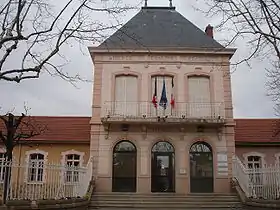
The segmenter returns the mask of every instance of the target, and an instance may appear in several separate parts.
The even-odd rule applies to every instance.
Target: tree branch
[[[61,48],[71,41],[77,41],[82,44],[85,41],[90,41],[101,42],[107,37],[106,33],[120,26],[119,21],[115,24],[105,24],[103,20],[97,21],[97,14],[102,13],[106,15],[115,17],[136,7],[124,5],[120,6],[121,0],[117,0],[111,3],[106,3],[107,6],[102,7],[102,4],[89,0],[83,0],[78,3],[73,0],[67,1],[59,10],[43,0],[21,0],[17,1],[9,0],[4,0],[6,2],[1,10],[3,12],[0,16],[0,20],[6,20],[2,24],[3,29],[0,32],[0,48],[3,52],[0,56],[0,80],[4,80],[18,83],[23,80],[39,78],[42,70],[46,70],[51,76],[58,76],[67,81],[72,82],[79,80],[83,80],[82,77],[75,75],[73,76],[67,72],[63,72],[60,64],[54,58],[60,56]],[[17,59],[13,59],[13,53],[17,48]]]

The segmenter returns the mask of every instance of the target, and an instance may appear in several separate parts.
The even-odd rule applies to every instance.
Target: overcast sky
[[[19,84],[0,81],[0,95],[1,100],[0,105],[2,113],[13,110],[17,113],[22,112],[25,103],[30,109],[30,114],[35,115],[49,115],[53,116],[58,115],[62,116],[66,115],[77,116],[91,116],[92,90],[92,82],[79,82],[75,87],[59,78],[55,78],[43,73],[39,79],[25,81]],[[261,118],[274,117],[273,103],[271,102],[270,98],[266,96],[265,81],[266,81],[264,68],[268,65],[266,62],[259,62],[255,61],[251,69],[244,65],[239,67],[232,75],[232,88],[233,94],[234,116],[239,118],[254,117]],[[92,79],[93,67],[91,59],[85,45],[82,52],[78,46],[74,46],[61,53],[66,53],[71,62],[63,68],[69,72],[78,72],[88,79]],[[203,30],[207,24],[214,24],[219,20],[219,16],[212,20],[207,19],[201,12],[195,10],[193,7],[203,7],[202,1],[199,1],[173,0],[173,4],[179,12],[196,25]],[[246,50],[243,43],[237,43],[234,47],[238,48],[233,60],[239,59]],[[168,0],[148,0],[149,6],[166,6],[169,4]],[[127,13],[124,19],[125,22],[135,15],[137,11]],[[215,31],[215,37],[218,41],[222,36],[219,32]]]

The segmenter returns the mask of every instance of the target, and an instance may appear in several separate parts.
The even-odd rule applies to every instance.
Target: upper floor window
[[[210,103],[210,81],[209,77],[205,76],[189,76],[188,79],[188,101],[192,103]]]
[[[44,168],[44,154],[38,153],[33,153],[29,155],[28,170],[28,181],[31,182],[43,182]]]
[[[162,76],[156,75],[157,76],[153,76],[151,82],[153,83],[151,84],[152,90],[151,88],[152,94],[151,92],[152,98],[152,106],[154,107],[151,112],[156,112],[160,115],[164,114],[167,115],[172,114],[172,109],[176,108],[175,107],[175,102],[174,85],[175,81],[173,76],[170,76],[166,75]]]
[[[129,75],[120,75],[115,77],[115,89],[114,87],[115,92],[114,99],[115,97],[114,106],[114,114],[121,115],[127,115],[125,116],[131,115],[135,116],[139,104],[138,99],[138,87],[137,76]]]
[[[80,155],[76,154],[69,154],[65,156],[65,162],[67,167],[65,177],[66,175],[65,181],[68,182],[78,182],[79,180],[79,168],[81,164],[81,159]]]
[[[211,104],[210,83],[210,78],[206,76],[189,76],[188,79],[187,85],[188,91],[187,89],[188,98],[187,96],[188,102],[187,106],[188,108],[188,114],[192,117],[197,117],[201,116],[202,117],[206,117],[211,116],[211,111],[214,107],[213,108]]]

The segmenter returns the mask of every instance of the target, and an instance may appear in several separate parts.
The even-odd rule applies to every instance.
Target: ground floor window
[[[260,169],[262,165],[262,157],[260,156],[255,155],[251,155],[247,157],[247,164],[249,169],[250,187],[253,192],[254,190],[254,194],[256,194],[256,196],[262,195],[263,181],[262,172]]]
[[[39,153],[33,153],[29,155],[29,159],[28,176],[28,181],[31,182],[43,182],[44,163],[44,155]]]
[[[5,153],[0,153],[0,182],[3,182],[5,177],[5,166],[8,165],[4,163],[6,163],[5,161],[5,157],[6,157]]]
[[[79,182],[79,173],[80,159],[80,155],[76,154],[69,154],[65,156],[66,160],[66,166],[67,168],[65,176],[66,176],[66,180],[65,181],[69,183],[75,182]]]

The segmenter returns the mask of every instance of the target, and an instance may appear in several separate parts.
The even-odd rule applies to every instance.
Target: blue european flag
[[[159,106],[161,106],[165,109],[166,109],[168,102],[166,94],[166,93],[165,78],[163,81],[163,85],[162,92],[159,104]]]

